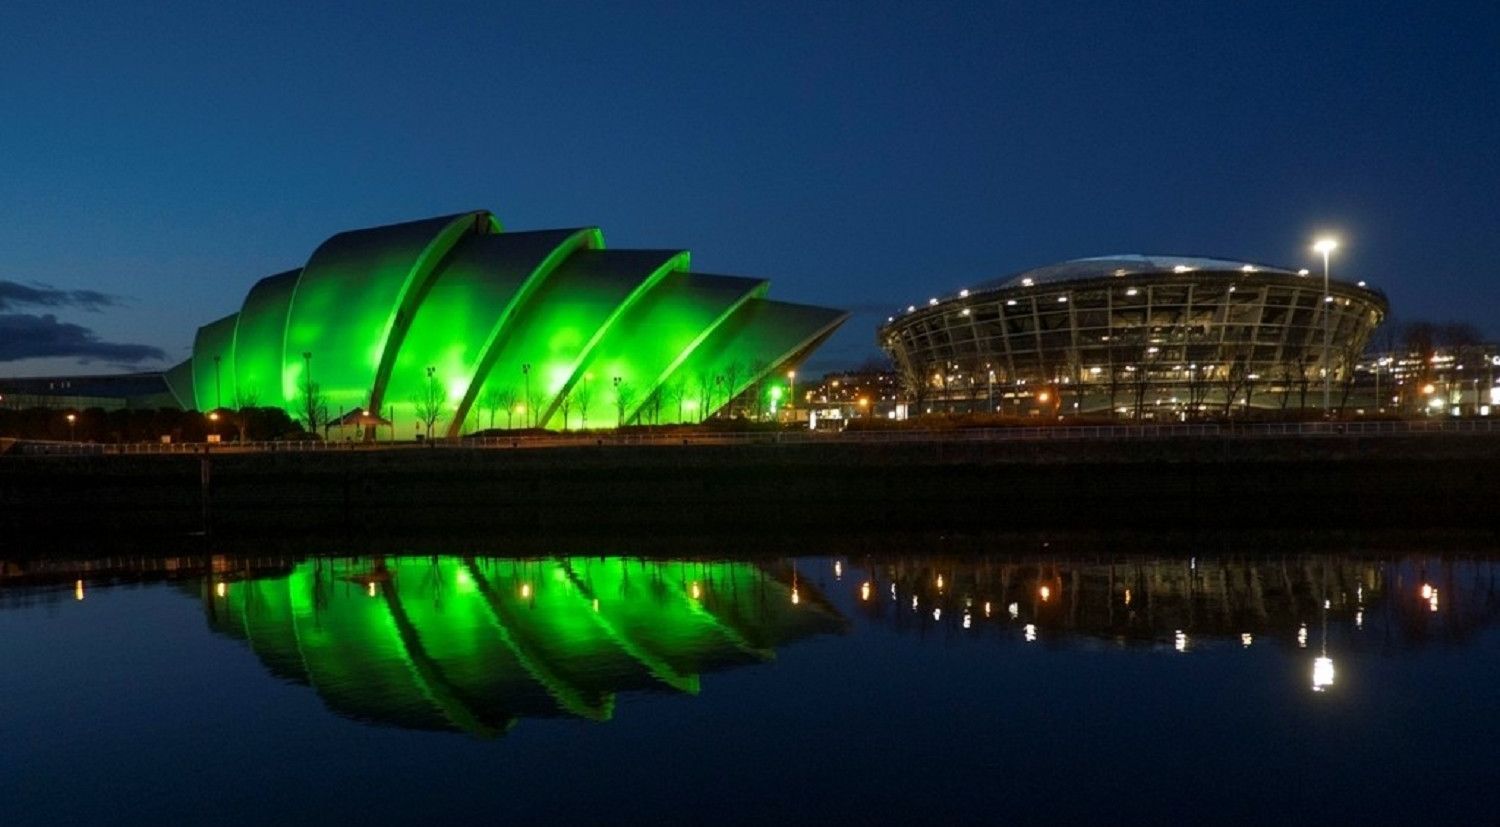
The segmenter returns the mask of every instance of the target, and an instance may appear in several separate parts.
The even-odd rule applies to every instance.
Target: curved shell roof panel
[[[745,300],[765,292],[769,284],[763,280],[671,272],[644,298],[627,312],[595,348],[581,369],[613,383],[618,376],[626,399],[626,407],[633,410],[640,406],[690,350]],[[611,405],[592,407],[589,422],[596,426],[616,424]],[[576,372],[568,389],[576,386],[579,377]]]
[[[235,336],[238,314],[232,314],[199,328],[194,344],[194,354],[203,354],[203,358],[194,360],[194,382],[196,406],[199,411],[208,411],[219,407],[232,406],[237,396],[235,386]]]
[[[379,407],[387,347],[394,333],[398,340],[434,268],[465,233],[490,231],[488,214],[477,212],[343,233],[330,238],[308,259],[293,295],[287,322],[282,374],[284,398],[295,399],[302,393],[304,366],[310,361],[314,381],[327,405],[347,409],[371,405]]]
[[[251,288],[238,314],[234,368],[237,386],[242,404],[275,406],[283,403],[281,378],[287,314],[300,273],[298,269],[263,278]]]
[[[613,319],[632,301],[670,272],[687,266],[686,254],[679,251],[605,250],[579,250],[562,263],[540,287],[499,348],[480,395],[492,391],[515,396],[529,413],[528,422],[547,412]]]
[[[393,362],[385,396],[387,407],[404,407],[426,390],[426,368],[431,367],[449,406],[455,409],[462,404],[480,373],[486,345],[492,341],[491,329],[510,314],[497,309],[510,309],[547,259],[581,230],[550,230],[546,231],[466,236],[436,270],[414,315]]]

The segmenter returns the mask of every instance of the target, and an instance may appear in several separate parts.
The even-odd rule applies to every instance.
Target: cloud
[[[92,290],[62,290],[43,284],[23,284],[0,279],[0,311],[11,310],[24,306],[61,307],[71,307],[96,312],[106,307],[117,306],[120,302],[118,297]]]
[[[86,362],[97,360],[119,365],[133,365],[147,361],[164,361],[166,357],[162,350],[151,346],[100,341],[91,329],[75,324],[60,322],[53,315],[9,314],[0,313],[0,363],[25,359],[54,357],[73,358]],[[9,284],[0,281],[0,289]],[[91,291],[71,291],[86,293]]]

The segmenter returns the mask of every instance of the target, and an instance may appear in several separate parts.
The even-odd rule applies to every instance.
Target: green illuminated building
[[[773,384],[848,318],[842,311],[769,300],[765,280],[692,273],[689,252],[676,250],[608,250],[598,228],[505,232],[491,213],[480,211],[337,234],[323,243],[301,268],[264,278],[253,286],[238,311],[198,329],[191,359],[167,372],[168,385],[183,407],[205,410],[253,405],[281,406],[303,421],[311,407],[321,420],[366,410],[396,422],[398,433],[414,431],[423,408],[439,412],[437,433],[455,434],[495,425],[560,428],[607,427],[622,423],[699,421],[747,391],[770,395]]]
[[[783,571],[744,562],[651,561],[594,557],[511,560],[443,556],[353,560],[322,559],[298,563],[288,575],[204,584],[203,600],[213,629],[245,640],[268,669],[282,678],[312,686],[330,709],[351,718],[407,728],[462,731],[483,736],[498,736],[524,717],[575,716],[598,721],[612,718],[617,693],[628,691],[700,692],[700,673],[774,659],[774,647],[812,635],[842,632],[848,624],[818,595]]]

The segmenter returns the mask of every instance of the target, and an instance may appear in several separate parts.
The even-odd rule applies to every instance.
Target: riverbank
[[[580,446],[540,450],[448,447],[414,450],[152,456],[8,456],[0,460],[0,531],[8,538],[178,535],[207,528],[218,536],[401,536],[448,532],[484,534],[704,532],[750,534],[779,531],[972,531],[1066,529],[1200,530],[1244,526],[1329,529],[1436,528],[1494,529],[1500,526],[1500,434],[1360,437],[1173,438],[1075,442],[856,443],[659,446]]]

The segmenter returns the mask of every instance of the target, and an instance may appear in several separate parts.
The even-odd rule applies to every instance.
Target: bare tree
[[[625,381],[616,381],[614,385],[615,393],[615,401],[617,412],[617,427],[624,426],[624,413],[634,400],[635,392],[630,383]]]
[[[1226,361],[1217,377],[1224,393],[1224,413],[1226,417],[1231,415],[1234,403],[1240,393],[1249,381],[1249,346],[1243,344],[1226,348],[1225,353]]]
[[[321,393],[320,385],[307,379],[302,383],[299,406],[305,424],[310,433],[316,434],[320,425],[327,422],[327,401]]]
[[[488,413],[488,427],[492,430],[495,426],[496,412],[502,408],[510,406],[514,402],[507,404],[505,395],[506,391],[499,388],[491,387],[485,390],[479,401],[481,409]]]
[[[542,427],[546,424],[541,421],[541,416],[546,412],[541,409],[547,398],[545,394],[540,388],[535,388],[525,403],[525,417],[528,422],[527,427]]]
[[[564,391],[559,401],[559,409],[562,415],[562,431],[568,430],[569,414],[573,403],[571,391]]]
[[[586,375],[582,383],[573,389],[571,394],[580,411],[580,429],[588,429],[588,408],[593,396],[590,377]]]
[[[234,404],[236,411],[234,422],[238,432],[238,439],[242,444],[246,441],[250,418],[259,401],[259,393],[252,389],[241,389],[237,388],[235,393]]]
[[[759,420],[764,418],[766,409],[765,390],[765,378],[770,366],[764,359],[757,358],[750,364],[749,375],[754,377],[752,386],[753,400],[753,413],[755,418]]]
[[[676,406],[678,422],[684,422],[684,405],[688,392],[687,382],[684,377],[674,376],[664,387],[662,392],[667,402]]]
[[[1296,375],[1291,365],[1283,362],[1280,368],[1281,396],[1280,408],[1282,412],[1286,411],[1288,405]]]
[[[425,382],[412,397],[412,402],[417,418],[424,424],[427,437],[432,438],[436,423],[444,414],[446,401],[443,386],[435,375],[435,367],[428,366],[425,372]]]
[[[507,386],[498,391],[498,400],[507,417],[507,431],[514,428],[514,418],[521,400],[518,391],[513,387]]]
[[[745,366],[740,360],[734,360],[724,367],[723,374],[725,400],[728,406],[727,415],[732,418],[735,414],[734,403],[740,379],[745,371]]]
[[[696,377],[699,405],[698,419],[700,422],[707,418],[712,409],[712,395],[715,382],[714,377],[705,372],[700,374]]]

